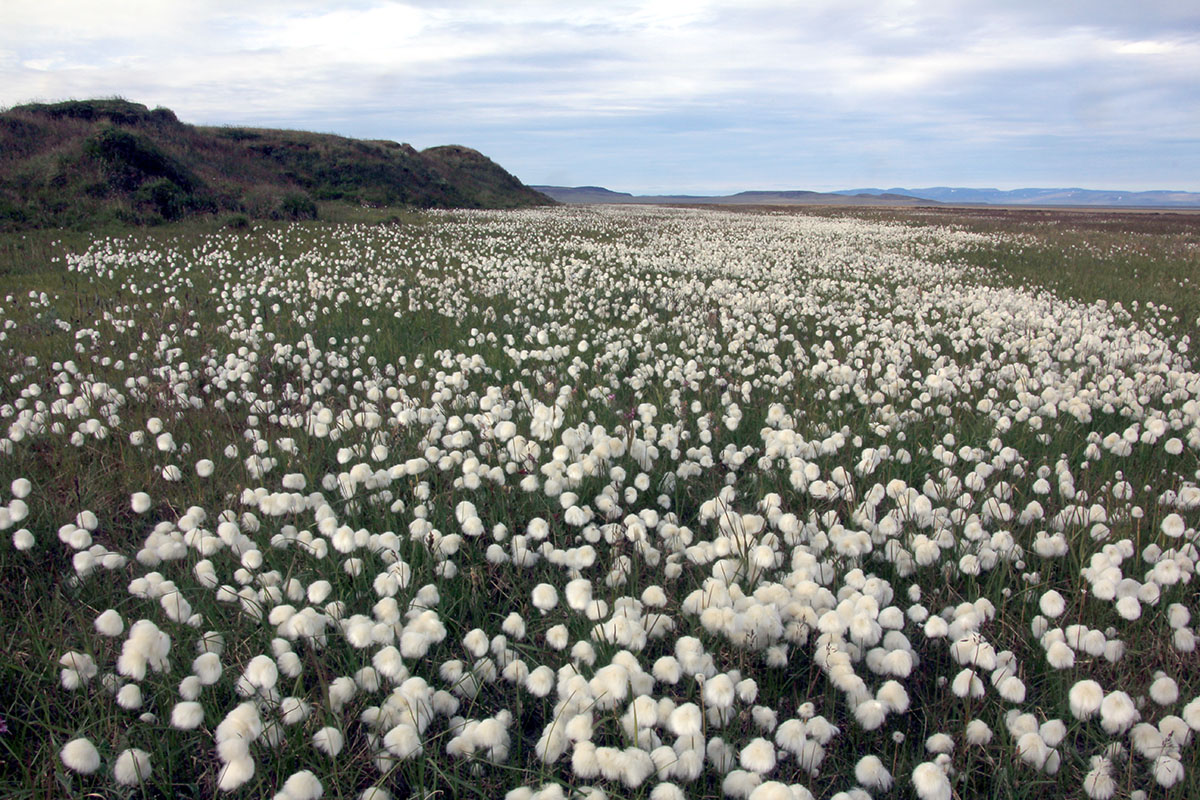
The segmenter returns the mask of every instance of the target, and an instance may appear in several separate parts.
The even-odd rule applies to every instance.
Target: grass
[[[1173,602],[1198,611],[1191,584],[1172,584],[1133,626],[1096,598],[1080,572],[1108,543],[1130,540],[1128,576],[1142,578],[1144,547],[1177,544],[1161,533],[1162,495],[1196,482],[1195,446],[1173,457],[1155,440],[1117,457],[1102,442],[1136,420],[1131,408],[1018,420],[1028,400],[991,357],[1032,366],[1055,352],[957,333],[931,312],[965,321],[954,292],[965,296],[1013,285],[1053,292],[1052,316],[1072,302],[1125,308],[1102,333],[1135,324],[1177,346],[1193,325],[1195,237],[1186,220],[1131,230],[1082,215],[1049,227],[1034,217],[877,218],[858,224],[711,212],[561,210],[540,214],[419,213],[325,205],[339,222],[258,222],[229,230],[220,218],[97,234],[38,231],[0,235],[0,286],[6,295],[0,404],[16,411],[77,394],[85,374],[108,383],[123,397],[113,408],[52,416],[64,426],[12,439],[0,461],[0,501],[18,477],[33,482],[24,526],[38,541],[28,552],[0,544],[0,607],[23,611],[0,618],[0,787],[7,796],[213,796],[219,771],[212,732],[236,702],[240,671],[279,634],[253,610],[302,598],[223,603],[196,583],[196,543],[181,558],[140,565],[135,557],[159,520],[179,526],[192,507],[205,510],[210,532],[228,509],[263,552],[246,585],[263,589],[328,580],[351,613],[371,614],[386,558],[359,548],[363,572],[345,569],[351,554],[271,546],[271,537],[318,531],[312,510],[275,516],[242,501],[242,491],[296,472],[351,529],[398,534],[394,552],[414,577],[395,593],[402,614],[425,584],[437,588],[445,639],[405,664],[434,687],[455,691],[440,669],[450,659],[472,662],[461,641],[476,627],[494,638],[511,611],[525,618],[526,638],[507,637],[511,656],[559,667],[572,658],[545,645],[545,632],[558,623],[597,653],[588,678],[626,647],[593,635],[593,621],[560,605],[544,616],[531,606],[530,589],[544,580],[562,589],[573,573],[543,558],[524,568],[488,557],[494,524],[509,528],[495,543],[507,554],[533,517],[548,521],[548,541],[562,553],[590,542],[556,497],[519,486],[527,470],[539,478],[568,425],[602,426],[627,448],[647,436],[659,456],[612,455],[624,478],[600,470],[571,484],[583,504],[613,488],[621,511],[612,528],[591,531],[598,562],[581,570],[610,609],[652,584],[665,585],[673,634],[648,641],[635,657],[647,669],[685,634],[697,637],[720,671],[755,677],[758,693],[717,732],[738,749],[758,734],[750,706],[775,708],[782,723],[806,700],[839,728],[817,777],[785,758],[773,778],[804,783],[819,798],[852,788],[858,758],[877,753],[907,794],[927,737],[940,730],[955,737],[952,784],[958,796],[1078,796],[1088,760],[1113,738],[1069,713],[1066,693],[1080,676],[1142,696],[1157,668],[1179,681],[1181,706],[1199,693],[1197,656],[1171,647],[1165,609]],[[946,689],[962,666],[912,619],[903,627],[921,662],[903,682],[913,706],[864,731],[815,650],[816,633],[786,641],[787,668],[765,668],[758,653],[683,611],[684,599],[711,575],[712,557],[652,539],[652,557],[627,515],[669,506],[700,543],[720,538],[700,510],[729,484],[738,494],[721,515],[739,521],[771,493],[805,525],[758,584],[784,580],[794,553],[811,549],[837,577],[828,588],[850,597],[855,567],[889,584],[902,611],[920,602],[932,613],[982,599],[997,611],[980,631],[1016,658],[1029,702],[1002,703],[985,674],[986,696],[966,702]],[[293,643],[303,671],[280,680],[279,693],[310,699],[313,715],[281,730],[278,747],[255,744],[256,775],[231,797],[271,794],[298,768],[318,772],[327,797],[354,797],[377,781],[400,797],[432,791],[483,798],[556,780],[578,788],[568,761],[541,764],[534,745],[561,714],[555,703],[499,680],[459,696],[459,717],[479,720],[510,710],[512,750],[501,765],[445,753],[456,732],[441,714],[423,736],[426,757],[377,769],[378,747],[358,717],[388,694],[360,690],[340,714],[326,705],[330,684],[369,663],[347,634],[330,627],[324,647]],[[987,523],[984,539],[972,539],[961,522],[934,564],[919,567],[883,557],[883,542],[866,555],[838,554],[832,524],[866,527],[859,504],[871,486],[901,481],[919,494],[1000,458],[1006,446],[1017,456],[979,480],[969,511],[981,515],[990,496],[1020,511],[1039,498],[1044,521]],[[127,620],[151,619],[172,638],[171,669],[139,680],[147,700],[138,713],[120,709],[101,686],[124,641],[98,636],[91,622],[109,607]],[[1127,654],[1115,663],[1081,654],[1073,671],[1052,670],[1030,629],[1041,593],[1053,586],[1069,599],[1062,625],[1077,621],[1122,638]],[[535,455],[522,455],[505,483],[464,484],[465,458],[504,468],[484,406],[506,408],[530,439],[535,408],[558,400],[568,423]],[[782,402],[825,480],[845,468],[858,495],[818,495],[795,486],[786,458],[766,458],[769,406]],[[167,725],[203,630],[225,635],[222,679],[200,693],[205,725],[188,732]],[[1060,771],[1051,775],[1021,764],[1003,719],[1010,707],[1067,723]],[[838,365],[871,373],[885,317],[912,352],[891,354],[907,380],[882,404],[838,381]],[[86,508],[100,517],[91,541],[130,559],[81,578],[59,531]],[[203,621],[199,629],[166,618],[158,601],[130,595],[129,582],[153,570],[176,583]],[[1037,556],[1034,537],[1075,505],[1105,507],[1112,536],[1097,541],[1094,521],[1063,524],[1065,558]],[[443,450],[427,471],[343,493],[336,483],[358,463],[384,468],[424,454],[431,445]],[[1185,781],[1169,791],[1156,787],[1141,756],[1114,765],[1120,786],[1175,798],[1194,793],[1200,761],[1185,747]],[[951,364],[988,366],[956,395],[921,400],[921,375]],[[145,748],[155,771],[144,787],[119,791],[106,771],[124,747]],[[681,452],[711,436],[711,464],[669,486],[678,459],[662,438],[668,425],[679,425]],[[58,749],[78,735],[98,745],[106,765],[93,777],[66,770]],[[913,260],[915,254],[954,274],[940,309],[907,305],[909,283],[946,290]],[[62,688],[58,658],[71,649],[93,656],[101,674],[80,691]],[[444,535],[458,532],[457,503],[473,501],[486,534],[443,546],[418,520]],[[595,744],[624,748],[623,712],[593,704]],[[1145,384],[1146,408],[1182,417],[1192,390]],[[307,738],[327,723],[346,733],[346,749],[334,760],[315,754]],[[337,439],[309,432],[318,406],[346,414]],[[174,437],[174,453],[129,438],[155,419]],[[985,719],[995,735],[987,747],[966,746],[959,733],[970,718]],[[243,561],[227,546],[207,557],[231,586]],[[699,686],[658,684],[654,695],[703,704]],[[1062,360],[1054,369],[1099,381],[1109,366]],[[684,787],[690,796],[720,797],[721,777],[709,773]],[[892,454],[863,476],[854,471],[864,448],[886,446]],[[261,477],[247,467],[257,441],[280,463]],[[655,779],[636,787],[596,779],[617,796],[649,797]],[[908,548],[927,530],[907,521],[893,540]],[[133,513],[128,496],[144,489],[154,501],[146,515]],[[447,443],[452,416],[473,436],[467,444]],[[977,576],[960,567],[967,555],[996,561]],[[678,280],[711,300],[706,306],[674,292]],[[1115,487],[1125,480],[1135,489],[1141,518]],[[1065,462],[1075,491],[1061,491],[1054,469]],[[1032,488],[1039,468],[1050,470],[1050,494]],[[682,374],[688,358],[702,362],[704,380]],[[735,400],[744,417],[735,430],[723,425]],[[216,462],[209,478],[194,471],[200,457]],[[180,466],[183,480],[164,480],[164,465]],[[624,555],[631,570],[624,579],[610,571]],[[883,679],[856,664],[871,690]],[[353,415],[380,410],[377,428]],[[1137,380],[1145,358],[1121,369]],[[108,433],[83,433],[90,417]],[[862,383],[888,389],[883,373]],[[1003,529],[1020,550],[1000,546]]]
[[[950,209],[895,209],[840,212],[871,220],[893,220],[916,225],[947,225],[963,230],[1000,236],[991,242],[980,243],[954,255],[955,259],[992,273],[1000,284],[1048,288],[1060,297],[1087,302],[1119,302],[1140,321],[1180,334],[1194,336],[1200,299],[1200,215],[1191,212],[1058,210]]]

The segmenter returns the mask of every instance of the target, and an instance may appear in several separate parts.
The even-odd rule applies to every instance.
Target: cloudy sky
[[[307,0],[0,0],[0,105],[113,95],[173,109],[185,122],[290,127],[410,142],[418,148],[455,142],[481,150],[529,184],[603,185],[637,193],[951,185],[1014,188],[1025,186],[1200,190],[1200,4],[1186,0],[797,0],[602,2],[488,0],[316,2]]]

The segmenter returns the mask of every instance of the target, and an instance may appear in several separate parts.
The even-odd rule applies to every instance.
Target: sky
[[[454,143],[478,149],[528,184],[595,185],[639,194],[946,186],[1200,190],[1200,4],[1189,0],[814,0],[810,2],[671,0],[598,2],[485,0],[317,2],[303,0],[0,0],[0,105],[113,96],[174,110],[185,123],[294,128],[408,142],[419,148]]]

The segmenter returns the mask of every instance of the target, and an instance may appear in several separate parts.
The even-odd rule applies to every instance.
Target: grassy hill
[[[500,208],[552,204],[553,200],[531,189],[477,151],[461,146],[434,147],[421,151],[397,142],[361,140],[303,131],[230,127],[204,127],[181,123],[172,111],[116,99],[22,105],[0,112],[0,230],[39,227],[91,227],[112,222],[151,224],[197,214],[234,213],[257,218],[311,218],[317,214],[317,201],[335,200],[378,206]]]

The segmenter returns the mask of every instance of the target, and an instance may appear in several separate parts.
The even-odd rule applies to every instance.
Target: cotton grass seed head
[[[141,687],[136,683],[127,683],[118,690],[116,697],[117,704],[122,708],[128,710],[135,710],[141,708],[143,701],[143,697]]]
[[[543,615],[553,609],[558,603],[558,593],[553,585],[546,583],[539,583],[532,591],[532,600],[534,607],[538,609]]]
[[[193,701],[185,701],[176,704],[172,709],[171,716],[171,726],[180,730],[191,730],[200,726],[204,719],[204,710],[200,703]]]
[[[913,787],[922,800],[951,800],[952,794],[951,786],[946,774],[938,764],[931,762],[920,763],[913,771],[912,776]]]
[[[1044,615],[1052,619],[1059,617],[1065,611],[1065,600],[1059,592],[1053,589],[1051,589],[1043,593],[1039,601],[1039,608]]]
[[[1158,785],[1166,789],[1170,789],[1178,783],[1183,780],[1185,770],[1182,762],[1173,755],[1163,754],[1154,759],[1153,766],[1154,779]]]
[[[860,759],[855,766],[855,777],[858,783],[870,790],[885,792],[889,791],[893,783],[893,778],[879,757],[874,755],[867,755]]]
[[[739,762],[744,769],[763,775],[770,773],[776,767],[776,752],[772,743],[764,738],[759,737],[754,739],[742,749],[739,755]]]
[[[1149,693],[1152,700],[1160,706],[1168,706],[1173,704],[1178,700],[1179,692],[1177,683],[1170,677],[1164,674],[1159,674],[1150,686]]]
[[[1101,756],[1093,756],[1091,760],[1091,769],[1085,774],[1083,784],[1084,791],[1091,800],[1110,800],[1116,794],[1117,784],[1112,775],[1112,766],[1110,760]]]
[[[123,632],[125,627],[124,622],[119,613],[112,609],[108,609],[97,616],[94,622],[94,626],[97,632],[108,637],[115,637],[120,636]]]
[[[149,754],[143,750],[135,748],[130,748],[121,752],[114,764],[113,770],[114,780],[121,786],[134,786],[142,783],[151,776],[152,771]]]
[[[83,774],[90,774],[96,771],[100,764],[100,755],[94,745],[86,738],[80,737],[67,742],[61,750],[60,755],[64,765],[73,771]]]
[[[1101,724],[1105,731],[1113,735],[1125,732],[1139,719],[1140,715],[1134,703],[1128,694],[1122,691],[1115,691],[1106,695],[1100,705]]]
[[[969,745],[982,746],[986,746],[992,740],[992,732],[989,726],[982,720],[977,718],[968,722],[964,730],[964,737]]]
[[[1075,683],[1069,691],[1068,700],[1071,712],[1078,720],[1087,720],[1100,711],[1101,705],[1104,700],[1104,692],[1099,683],[1090,679],[1084,679]]]
[[[276,796],[277,800],[318,800],[323,794],[323,786],[316,776],[309,770],[301,770],[291,775],[284,783],[280,791]]]

